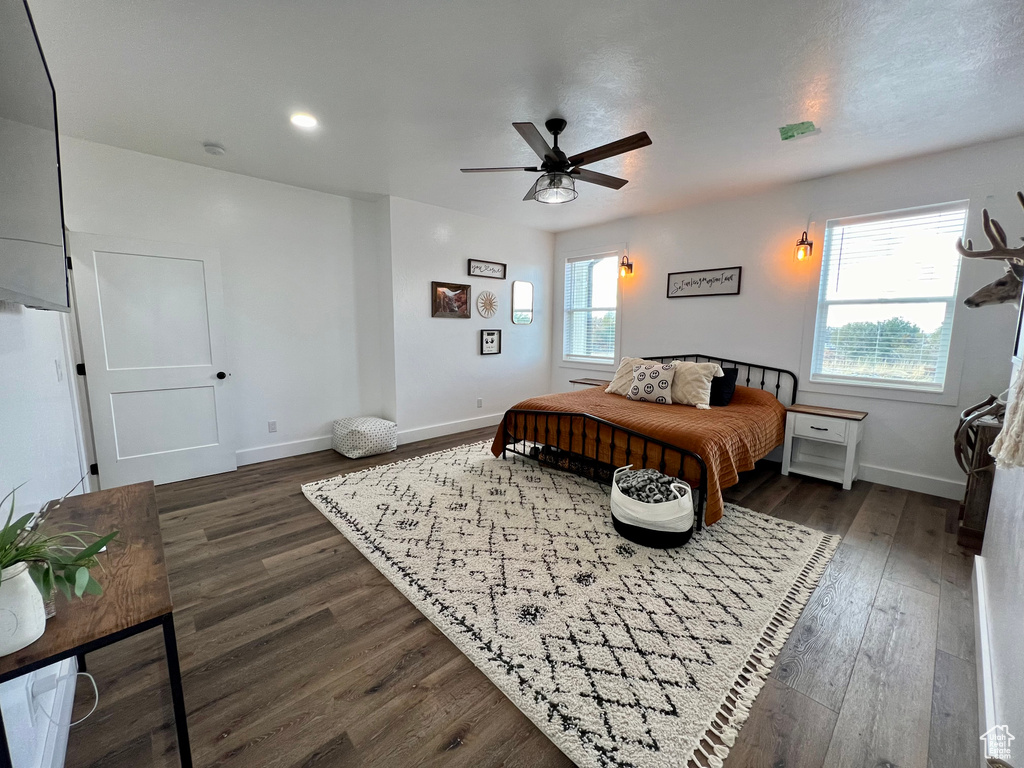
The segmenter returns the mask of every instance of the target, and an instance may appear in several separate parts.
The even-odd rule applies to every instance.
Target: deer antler
[[[987,251],[974,252],[972,241],[968,239],[965,247],[959,240],[956,244],[956,248],[962,256],[970,258],[999,259],[1018,264],[1024,264],[1024,246],[1013,248],[1009,248],[1005,232],[997,221],[989,216],[987,209],[983,209],[983,229],[990,243],[993,247]],[[1024,208],[1024,195],[1018,190],[1017,199]]]

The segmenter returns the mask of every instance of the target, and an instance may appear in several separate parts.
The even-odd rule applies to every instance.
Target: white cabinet
[[[797,404],[790,407],[787,414],[782,473],[787,476],[791,472],[841,483],[844,489],[849,490],[859,471],[858,447],[863,435],[864,421],[868,414],[864,412]]]

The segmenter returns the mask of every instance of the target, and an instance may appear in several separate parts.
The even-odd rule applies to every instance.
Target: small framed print
[[[497,355],[501,353],[501,330],[481,330],[480,334],[480,355]]]
[[[507,264],[473,259],[468,259],[468,275],[472,277],[482,277],[506,280],[506,272]]]
[[[742,267],[736,267],[717,269],[677,272],[668,274],[667,297],[672,298],[725,295],[739,295],[740,291]]]

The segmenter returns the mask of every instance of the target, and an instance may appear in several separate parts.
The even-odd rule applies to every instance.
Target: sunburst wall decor
[[[482,317],[487,318],[494,316],[497,310],[497,298],[495,294],[489,291],[483,291],[478,295],[477,304],[477,310]]]

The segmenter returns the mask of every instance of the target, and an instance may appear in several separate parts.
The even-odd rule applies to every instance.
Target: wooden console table
[[[569,384],[574,385],[574,390],[577,385],[585,387],[597,387],[606,388],[611,382],[610,380],[595,378],[577,378],[570,380]]]
[[[153,483],[147,482],[68,498],[51,508],[46,525],[51,527],[72,521],[78,528],[102,534],[114,530],[121,532],[105,553],[99,554],[105,568],[96,575],[105,593],[69,602],[59,595],[56,615],[48,620],[43,636],[22,650],[0,658],[0,683],[74,656],[81,660],[89,653],[152,628],[162,627],[169,675],[180,762],[183,768],[191,768],[192,763],[169,588]],[[12,768],[11,759],[0,712],[0,768]]]

